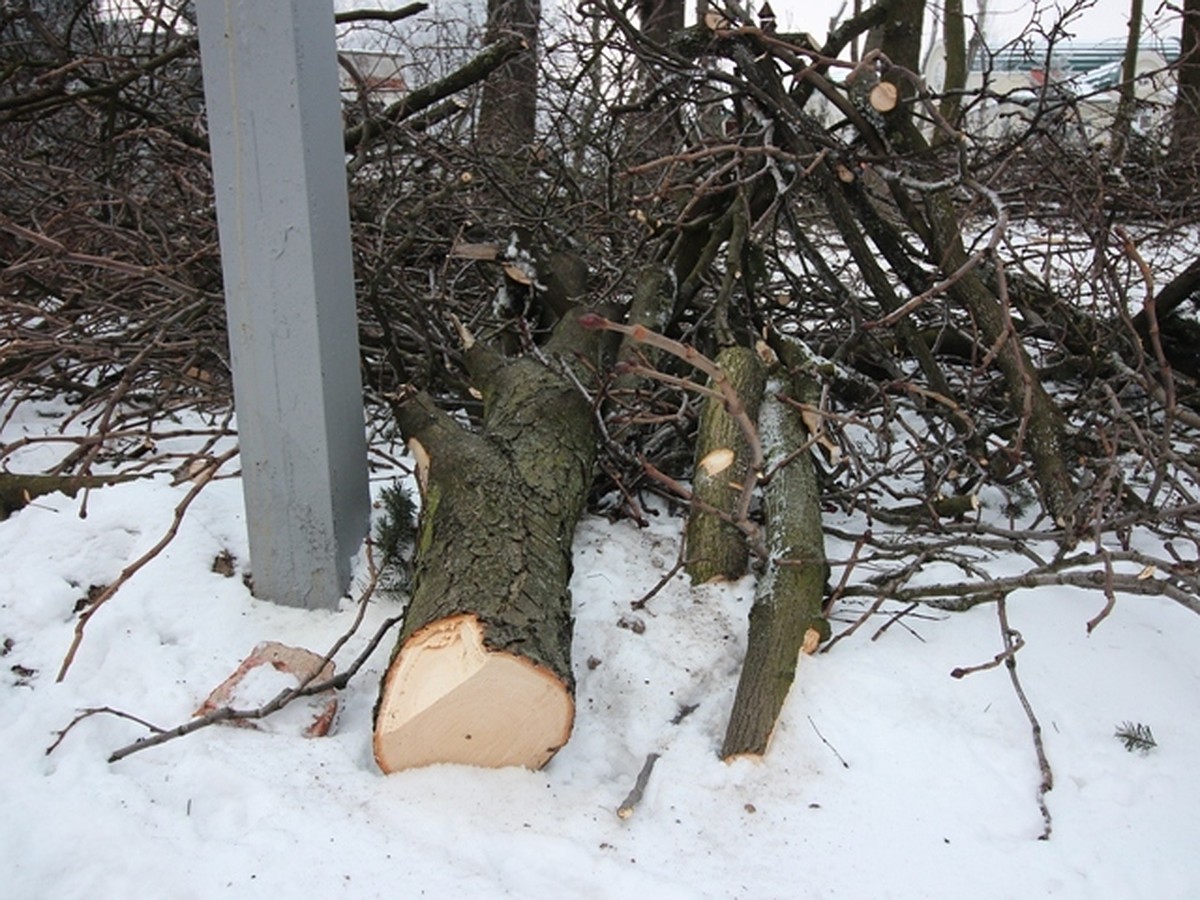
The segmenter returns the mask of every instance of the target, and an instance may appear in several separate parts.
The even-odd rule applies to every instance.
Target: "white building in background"
[[[338,48],[340,89],[343,100],[354,101],[359,97],[360,91],[364,91],[370,100],[385,107],[397,101],[412,89],[409,79],[413,73],[407,71],[403,55],[384,51]],[[420,81],[415,86],[420,87]]]
[[[967,127],[971,132],[994,136],[1026,128],[1039,114],[1048,127],[1073,128],[1077,137],[1092,143],[1104,143],[1114,121],[1118,103],[1125,47],[1123,38],[1090,43],[1073,42],[1057,45],[1049,53],[1046,47],[1029,44],[1012,45],[974,60],[968,77],[967,92],[983,97],[972,104]],[[1134,120],[1134,129],[1147,132],[1168,113],[1174,98],[1174,75],[1170,67],[1179,54],[1178,40],[1157,40],[1139,47],[1136,68],[1135,97],[1139,101]],[[939,42],[930,52],[926,79],[935,92],[941,89],[945,74],[944,56]]]
[[[427,10],[394,23],[362,22],[339,25],[337,38],[339,53],[362,77],[367,84],[370,97],[386,105],[400,98],[403,94],[442,78],[461,67],[483,48],[487,13],[487,0],[426,0]],[[394,8],[400,5],[392,0],[335,0],[336,11],[376,8]],[[357,89],[354,77],[343,67],[341,77],[343,97],[352,100]]]
[[[970,133],[995,137],[1026,128],[1037,116],[1048,127],[1072,129],[1074,138],[1103,144],[1115,118],[1125,45],[1124,37],[1092,42],[1075,41],[1060,43],[1048,54],[1045,46],[1017,41],[997,51],[981,54],[973,62],[965,89],[978,98],[971,100],[967,127]],[[394,23],[357,23],[338,26],[338,51],[362,81],[358,82],[345,65],[340,73],[343,98],[353,100],[364,82],[371,100],[387,106],[412,90],[448,75],[471,59],[485,43],[487,0],[427,0],[428,8],[420,14]],[[1179,40],[1172,38],[1149,41],[1139,48],[1135,94],[1139,102],[1134,123],[1135,130],[1149,131],[1169,110],[1174,98],[1174,77],[1170,67],[1179,54]],[[939,41],[926,54],[925,78],[933,93],[940,92],[945,73],[944,52]],[[395,6],[394,0],[336,0],[337,10]],[[838,115],[830,109],[826,117]]]

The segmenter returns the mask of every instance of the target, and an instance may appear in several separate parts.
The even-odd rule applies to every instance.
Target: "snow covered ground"
[[[386,640],[343,694],[340,721],[325,738],[300,738],[294,717],[253,730],[215,726],[109,764],[108,754],[147,733],[130,719],[98,714],[78,722],[48,756],[46,750],[82,709],[107,706],[166,728],[181,724],[259,641],[274,640],[324,653],[355,618],[350,599],[335,613],[297,611],[253,600],[240,579],[211,571],[224,550],[246,565],[240,485],[233,477],[209,483],[189,510],[176,538],[93,617],[65,682],[54,679],[72,638],[76,605],[92,585],[107,584],[162,537],[188,487],[163,476],[93,491],[82,519],[79,499],[47,496],[0,524],[0,742],[6,750],[0,774],[0,895],[9,900],[140,897],[819,898],[1200,898],[1200,652],[1200,620],[1165,598],[1125,598],[1089,638],[1084,625],[1102,606],[1101,596],[1054,588],[1010,597],[1008,615],[1027,643],[1017,656],[1022,683],[1040,720],[1056,782],[1047,797],[1054,833],[1046,842],[1036,796],[1040,776],[1028,724],[1003,666],[955,680],[950,670],[989,661],[1002,647],[995,609],[915,613],[882,633],[870,623],[823,655],[804,659],[767,759],[726,764],[716,758],[738,673],[752,585],[693,588],[679,575],[639,611],[630,609],[675,562],[681,522],[662,514],[646,529],[589,518],[580,525],[575,550],[577,721],[573,738],[542,772],[441,766],[383,777],[372,762],[370,714],[391,641]],[[398,604],[378,596],[338,661],[342,669]],[[1113,732],[1125,720],[1150,725],[1159,746],[1145,755],[1126,751]],[[640,801],[627,821],[615,814],[650,753],[662,754]],[[56,426],[29,404],[4,429],[6,442]],[[39,471],[53,450],[42,446],[9,460],[13,469]],[[864,609],[844,605],[835,634]],[[845,558],[850,548],[831,540],[830,557]]]

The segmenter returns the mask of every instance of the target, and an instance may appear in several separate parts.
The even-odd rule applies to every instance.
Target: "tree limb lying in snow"
[[[961,611],[996,600],[1016,590],[1050,586],[1068,586],[1101,591],[1107,596],[1105,609],[1088,623],[1089,633],[1108,612],[1115,592],[1140,596],[1157,595],[1166,597],[1200,615],[1200,601],[1197,597],[1198,575],[1189,564],[1154,557],[1136,550],[1120,551],[1103,550],[1097,553],[1082,553],[1047,561],[1040,561],[1026,571],[1014,575],[978,577],[968,581],[907,586],[887,579],[879,583],[846,586],[840,596],[882,596],[901,602],[918,602],[938,609]],[[920,554],[901,571],[904,582],[920,565],[941,560],[952,561],[945,549],[922,548],[912,534],[904,534],[908,554]],[[974,543],[963,531],[954,531],[950,539],[959,547]],[[1141,566],[1138,572],[1114,572],[1112,566],[1115,561]]]
[[[1044,829],[1038,840],[1048,840],[1051,834],[1052,826],[1051,815],[1046,802],[1046,795],[1053,787],[1054,780],[1052,770],[1042,740],[1042,729],[1017,675],[1015,653],[1019,648],[1016,642],[1020,640],[1020,634],[1009,626],[1005,598],[997,600],[997,608],[1002,635],[1007,655],[1005,662],[1014,689],[1031,726],[1033,741],[1041,776],[1037,797],[1037,802],[1043,819]]]
[[[956,678],[996,668],[1002,663],[1007,668],[1011,683],[1031,727],[1032,737],[1041,776],[1037,797],[1037,803],[1043,819],[1043,830],[1038,840],[1049,840],[1052,829],[1052,818],[1046,802],[1046,794],[1053,788],[1054,778],[1042,739],[1042,728],[1016,672],[1016,654],[1026,645],[1021,634],[1010,626],[1007,616],[1006,593],[998,593],[995,598],[1004,649],[990,661],[972,666],[955,668],[950,674]]]

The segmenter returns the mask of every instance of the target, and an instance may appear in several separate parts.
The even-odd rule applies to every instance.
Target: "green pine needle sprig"
[[[1158,746],[1150,727],[1141,723],[1123,722],[1115,732],[1115,737],[1121,740],[1126,750],[1130,752],[1138,751],[1141,755],[1145,755]]]

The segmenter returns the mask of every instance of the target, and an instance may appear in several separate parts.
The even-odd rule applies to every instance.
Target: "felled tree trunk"
[[[804,451],[773,474],[763,490],[766,542],[769,558],[759,579],[750,615],[747,651],[721,753],[723,760],[739,756],[761,757],[765,752],[793,680],[800,652],[812,653],[830,632],[822,608],[828,569],[825,558],[819,492],[811,455]],[[768,471],[802,446],[808,437],[798,414],[777,396],[789,388],[783,380],[771,378],[758,420]]]
[[[550,366],[533,356],[507,360],[476,343],[466,354],[469,372],[485,403],[482,430],[470,432],[420,394],[396,408],[398,422],[420,464],[424,501],[417,542],[413,593],[395,653],[384,677],[375,716],[374,753],[385,773],[439,762],[539,768],[568,740],[574,718],[573,683],[569,654],[572,631],[570,579],[572,536],[591,482],[597,442],[590,405],[554,365],[574,365],[578,356],[598,364],[606,335],[580,329],[575,313],[563,319],[543,353]]]
[[[744,534],[719,512],[736,521],[744,521],[748,510],[742,508],[747,479],[757,479],[751,451],[745,434],[721,397],[708,396],[702,406],[696,439],[693,496],[686,532],[688,561],[686,569],[694,583],[703,583],[718,579],[737,579],[746,573],[749,557],[749,549]],[[747,417],[752,421],[758,414],[766,379],[764,367],[753,349],[734,345],[721,351],[715,360],[742,401]]]

